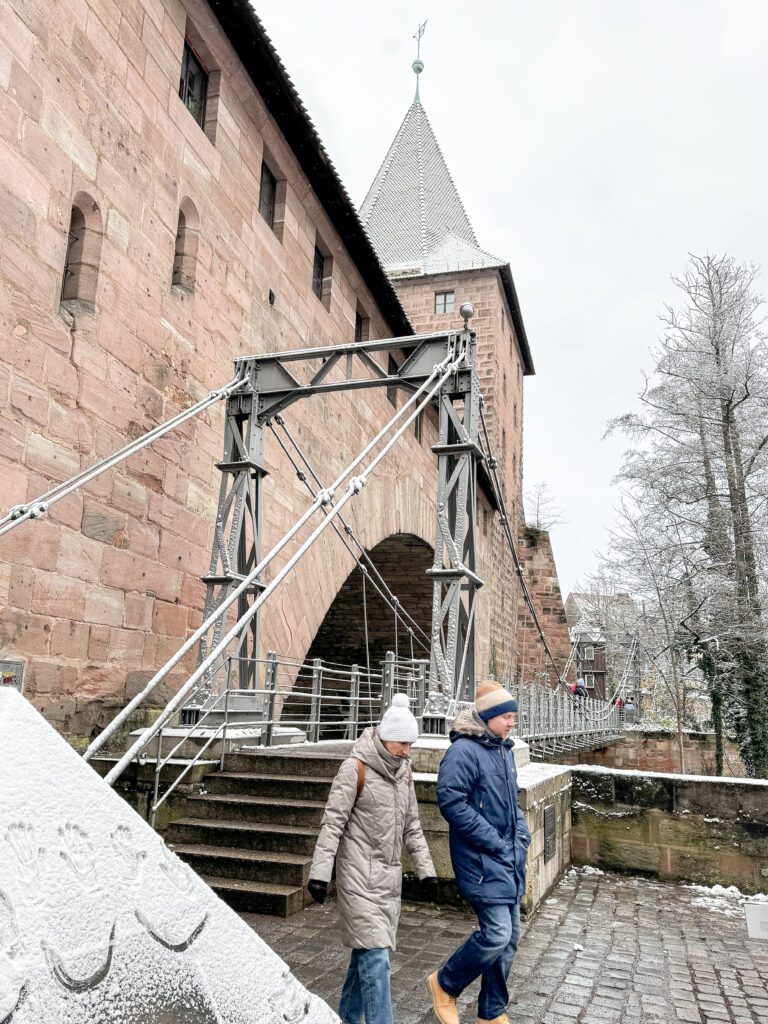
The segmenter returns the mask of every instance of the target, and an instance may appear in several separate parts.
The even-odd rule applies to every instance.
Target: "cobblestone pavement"
[[[511,1003],[508,1011],[512,1024],[608,1024],[615,1022],[735,1022],[768,1022],[768,942],[747,939],[743,910],[734,896],[718,896],[692,888],[582,870],[570,871],[524,930],[510,978]],[[474,919],[461,913],[410,904],[403,907],[396,952],[391,956],[395,1024],[435,1024],[423,980],[473,928]],[[336,1008],[350,953],[340,946],[336,905],[331,901],[323,907],[312,907],[288,919],[248,916],[249,923],[287,962],[300,981]],[[458,1001],[462,1022],[475,1022],[477,985]]]

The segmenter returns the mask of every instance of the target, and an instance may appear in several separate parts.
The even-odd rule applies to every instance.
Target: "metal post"
[[[480,391],[475,365],[476,336],[466,328],[458,338],[465,354],[466,368],[460,370],[438,391],[439,441],[432,449],[438,457],[438,484],[434,563],[429,573],[433,580],[433,603],[429,692],[424,713],[424,732],[446,734],[448,717],[453,715],[457,701],[470,701],[474,698],[475,676],[475,595],[483,581],[476,575],[475,538],[476,512],[476,465],[482,453],[478,443],[479,431]]]
[[[228,720],[228,711],[229,697],[231,685],[232,659],[230,655],[227,660],[226,682],[224,712],[224,720],[222,730],[220,760],[219,770],[224,771],[226,741],[226,736]]]
[[[320,726],[321,704],[322,684],[323,678],[322,663],[321,659],[314,659],[312,671],[312,689],[310,709],[310,718],[308,732],[308,736],[309,742],[318,743],[320,736]]]
[[[391,704],[394,692],[395,672],[395,654],[391,651],[387,651],[385,657],[382,674],[382,684],[380,714],[382,715],[388,709]]]
[[[156,810],[159,792],[160,765],[162,756],[162,750],[163,728],[161,728],[158,734],[156,754],[156,759],[153,789],[152,804],[150,810],[149,822],[153,830],[155,826]],[[140,766],[140,762],[137,762],[137,784],[138,782],[138,771]]]
[[[360,683],[360,670],[358,664],[353,664],[351,670],[348,722],[345,737],[348,740],[354,740],[357,738],[359,722]]]
[[[414,714],[420,721],[424,713],[427,694],[427,662],[422,660],[418,662],[417,673],[415,683],[415,692],[416,702]]]
[[[203,618],[207,618],[222,601],[258,564],[260,555],[262,488],[266,470],[263,465],[263,425],[257,420],[258,402],[254,372],[244,377],[243,391],[227,399],[223,459],[216,465],[222,475],[209,571],[202,578],[207,587]],[[235,655],[238,659],[238,688],[255,689],[256,661],[259,656],[259,617],[257,612],[238,638]],[[198,663],[202,662],[210,649],[217,645],[225,631],[226,619],[226,614],[217,620],[209,644],[204,636],[200,642]],[[237,619],[244,615],[263,586],[256,582],[237,599]],[[210,697],[213,679],[210,674],[206,678],[198,701],[204,705]]]
[[[262,746],[271,746],[273,737],[275,706],[277,675],[277,653],[271,650],[267,655],[267,661],[265,673],[265,689],[264,716],[260,740]]]

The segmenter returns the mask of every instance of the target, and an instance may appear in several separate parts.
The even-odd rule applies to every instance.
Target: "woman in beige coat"
[[[397,694],[378,727],[366,729],[353,747],[351,756],[344,761],[332,785],[310,871],[309,892],[318,903],[324,902],[336,858],[336,890],[342,925],[342,943],[353,950],[338,1013],[345,1024],[392,1024],[389,951],[396,949],[396,934],[400,911],[402,844],[406,845],[428,899],[437,897],[437,878],[419,820],[410,762],[410,747],[418,735],[418,727],[404,694]]]

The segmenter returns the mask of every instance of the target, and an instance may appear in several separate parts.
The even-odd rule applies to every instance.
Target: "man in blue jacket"
[[[478,918],[479,927],[453,954],[441,969],[430,975],[427,982],[436,1015],[441,1024],[459,1024],[455,999],[478,977],[482,977],[478,1006],[478,1024],[510,1024],[505,1012],[509,998],[507,980],[520,935],[519,905],[525,890],[525,863],[530,834],[519,806],[512,733],[518,708],[515,699],[495,681],[478,684],[475,705],[460,712],[450,733],[451,744],[441,763],[436,793],[441,812],[448,822],[451,858],[459,893],[471,904]]]

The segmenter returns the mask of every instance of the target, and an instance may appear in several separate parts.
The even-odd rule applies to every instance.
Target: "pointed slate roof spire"
[[[419,96],[419,77],[424,66],[419,58],[412,65],[417,77],[416,95],[376,176],[360,209],[360,216],[386,270],[393,276],[417,276],[460,270],[499,267],[504,263],[481,249]]]

